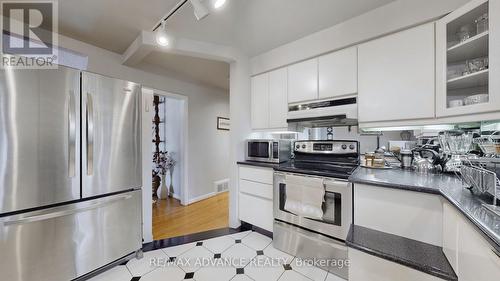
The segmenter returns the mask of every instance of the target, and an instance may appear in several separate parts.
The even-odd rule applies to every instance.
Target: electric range
[[[337,260],[347,260],[347,247],[344,242],[347,236],[352,220],[352,184],[347,179],[359,165],[359,142],[355,141],[333,140],[324,141],[295,141],[294,146],[294,159],[278,166],[274,171],[273,202],[274,223],[273,230],[273,246],[277,249],[295,256],[308,259],[312,258],[319,259],[326,257]],[[306,216],[286,207],[289,194],[297,193],[297,187],[301,190],[303,198],[312,193],[317,193],[320,189],[324,195],[321,204],[321,216]],[[321,267],[345,279],[349,278],[347,267],[339,267],[335,265],[326,265]],[[310,201],[293,198],[289,201],[298,202],[305,208],[309,206]]]

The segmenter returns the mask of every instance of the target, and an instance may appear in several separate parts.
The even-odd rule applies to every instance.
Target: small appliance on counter
[[[291,140],[275,139],[250,139],[246,141],[245,160],[249,161],[253,161],[273,163],[280,163],[288,161],[291,157]]]
[[[413,151],[413,162],[412,166],[415,171],[422,174],[436,174],[442,172],[442,167],[440,164],[440,158],[439,154],[435,151],[431,149],[420,148]]]

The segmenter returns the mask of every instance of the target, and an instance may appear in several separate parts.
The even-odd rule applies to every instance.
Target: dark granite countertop
[[[454,271],[443,252],[441,247],[395,235],[386,233],[355,225],[351,225],[350,231],[346,240],[346,244],[350,247],[367,253],[385,259],[407,266],[426,273],[446,280],[458,280],[457,276]]]
[[[369,169],[360,167],[349,177],[349,181],[356,183],[370,184],[379,186],[440,195],[444,197],[473,223],[477,227],[498,253],[500,253],[500,216],[494,214],[481,205],[485,202],[492,203],[491,198],[474,194],[474,192],[463,187],[461,181],[456,176],[447,174],[431,175],[422,175],[411,171],[407,171],[397,168],[385,170],[377,169]]]
[[[259,167],[270,168],[274,168],[272,169],[279,167],[280,164],[276,163],[261,162],[255,161],[238,161],[237,164],[242,165],[254,166]]]

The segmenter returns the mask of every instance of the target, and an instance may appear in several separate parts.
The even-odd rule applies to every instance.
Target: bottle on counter
[[[374,153],[365,153],[365,166],[369,167],[373,167],[374,163],[375,155]]]

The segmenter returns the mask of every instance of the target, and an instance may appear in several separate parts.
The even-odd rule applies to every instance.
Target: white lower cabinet
[[[272,181],[273,169],[269,168],[243,166],[239,166],[239,219],[243,221],[271,232],[273,231],[273,222],[274,218],[273,213],[273,188]]]
[[[408,267],[371,255],[365,253],[352,248],[348,248],[348,257],[350,261],[349,272],[349,281],[404,281],[442,281],[442,279],[436,277]]]
[[[273,201],[262,197],[254,196],[244,193],[240,193],[239,201],[240,211],[240,220],[244,221],[253,225],[264,229],[273,232]]]
[[[389,188],[372,185],[362,184],[354,184],[354,220],[355,224],[361,226],[388,233],[424,242],[438,246],[442,246],[442,197],[438,195]]]
[[[444,213],[443,217],[446,221],[443,230],[443,251],[454,268],[458,276],[460,281],[485,281],[498,280],[500,277],[500,257],[495,254],[492,247],[481,235],[478,229],[474,226],[461,214],[456,211],[448,202],[445,202],[443,207]]]

